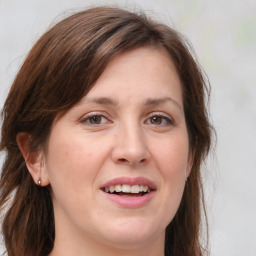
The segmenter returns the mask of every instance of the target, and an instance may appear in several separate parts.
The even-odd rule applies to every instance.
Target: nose
[[[131,125],[124,127],[120,128],[116,135],[114,146],[112,153],[112,158],[114,162],[119,164],[128,165],[132,167],[135,167],[139,165],[143,165],[149,162],[150,156],[146,143],[145,137],[141,129],[135,125]]]

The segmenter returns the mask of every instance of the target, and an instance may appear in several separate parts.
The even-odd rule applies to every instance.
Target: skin
[[[183,108],[181,83],[173,63],[165,50],[148,47],[143,47],[119,55],[112,60],[89,93],[63,116],[54,122],[52,128],[46,152],[37,152],[34,156],[26,157],[26,134],[20,134],[17,139],[24,156],[27,160],[27,166],[35,182],[41,177],[43,186],[50,184],[53,199],[56,230],[55,244],[51,256],[98,255],[164,255],[164,244],[165,228],[173,218],[179,206],[185,185],[185,179],[189,175],[192,165],[192,159],[189,149],[189,143]],[[154,182],[157,189],[152,199],[144,206],[135,208],[123,207],[107,199],[100,189],[103,184],[114,178],[123,176],[130,177],[145,177]]]

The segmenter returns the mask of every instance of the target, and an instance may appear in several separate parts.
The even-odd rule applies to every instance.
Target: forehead
[[[170,56],[166,50],[162,48],[150,47],[141,47],[136,49],[128,51],[117,56],[109,63],[93,87],[85,97],[85,98],[92,97],[116,97],[120,98],[129,96],[132,98],[136,95],[142,98],[146,97],[148,98],[152,98],[152,96],[166,97],[171,96],[175,96],[176,100],[182,103],[181,83],[175,66]]]

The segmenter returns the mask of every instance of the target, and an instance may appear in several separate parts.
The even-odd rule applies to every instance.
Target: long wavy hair
[[[28,171],[23,157],[16,142],[16,137],[19,132],[25,132],[30,134],[30,151],[34,151],[44,146],[50,134],[52,124],[58,114],[66,112],[84,96],[94,85],[108,64],[116,55],[139,47],[148,46],[163,48],[169,53],[170,57],[175,65],[182,84],[183,100],[186,122],[189,135],[190,147],[194,155],[194,162],[190,176],[186,184],[182,200],[176,215],[166,229],[165,248],[165,256],[205,256],[206,248],[201,245],[200,239],[202,219],[206,219],[202,186],[200,168],[210,149],[212,129],[208,116],[206,100],[209,95],[209,88],[207,80],[193,55],[189,43],[176,30],[152,20],[142,13],[135,13],[117,8],[107,7],[96,7],[77,13],[59,22],[45,33],[36,43],[29,53],[14,81],[1,113],[2,119],[1,141],[0,149],[6,153],[0,179],[0,206],[3,217],[2,230],[6,251],[9,256],[45,256],[50,253],[54,245],[55,231],[53,206],[49,187],[39,187],[33,181]],[[204,234],[207,241],[208,233]]]

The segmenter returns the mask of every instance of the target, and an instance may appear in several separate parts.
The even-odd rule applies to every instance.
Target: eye
[[[89,125],[100,125],[104,124],[109,123],[109,121],[105,116],[101,115],[93,114],[94,115],[89,115],[84,117],[81,122],[86,124]]]
[[[89,118],[88,117],[88,121],[92,124],[100,124],[102,121],[103,120],[105,119],[101,116],[93,116]]]
[[[159,125],[162,124],[163,120],[163,117],[159,116],[154,116],[150,118],[150,122],[153,124]]]
[[[157,126],[169,126],[173,125],[173,120],[170,118],[161,114],[158,114],[152,113],[148,119],[147,119],[145,123]]]

